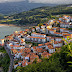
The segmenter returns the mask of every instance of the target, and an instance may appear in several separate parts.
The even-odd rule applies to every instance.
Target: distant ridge
[[[1,14],[5,14],[5,15],[19,13],[25,11],[27,11],[34,8],[45,6],[56,6],[58,4],[49,4],[37,3],[29,3],[28,0],[24,1],[16,2],[10,2],[0,3],[0,12]]]

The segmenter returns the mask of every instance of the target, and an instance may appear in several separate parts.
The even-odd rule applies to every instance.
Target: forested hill
[[[16,18],[22,18],[28,16],[32,16],[45,17],[49,15],[50,14],[54,15],[61,14],[72,14],[72,9],[71,4],[67,5],[61,5],[53,7],[48,7],[50,6],[36,8],[26,12],[24,12],[17,14],[13,15],[14,18],[18,17]]]
[[[5,23],[9,24],[7,23],[11,24],[9,23],[14,24],[21,24],[26,25],[24,24],[28,25],[26,24],[38,23],[36,24],[46,22],[46,19],[48,22],[48,20],[53,18],[53,19],[57,17],[51,17],[54,15],[59,15],[66,14],[70,14],[71,16],[72,12],[72,4],[67,4],[69,5],[61,5],[53,7],[48,7],[50,6],[36,8],[28,11],[22,12],[18,14],[10,15],[12,16],[7,17],[8,20],[3,22],[3,21],[0,23]]]

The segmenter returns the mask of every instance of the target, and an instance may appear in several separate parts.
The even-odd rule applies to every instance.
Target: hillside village
[[[59,18],[59,20],[54,20],[56,19],[50,20],[46,23],[45,23],[42,25],[36,26],[29,29],[25,29],[24,31],[16,31],[12,34],[9,36],[5,36],[5,38],[0,40],[0,45],[3,46],[5,45],[7,48],[11,50],[11,54],[14,55],[14,69],[18,67],[19,66],[24,67],[30,64],[32,64],[36,59],[37,63],[42,61],[41,58],[46,58],[50,59],[49,58],[52,54],[56,52],[60,52],[61,48],[65,43],[66,46],[66,42],[61,38],[63,38],[67,40],[68,37],[71,38],[72,38],[72,31],[70,30],[68,30],[68,28],[72,28],[72,17],[70,16],[64,15],[64,16]],[[70,42],[68,43],[72,42],[72,39],[70,39],[68,42]]]

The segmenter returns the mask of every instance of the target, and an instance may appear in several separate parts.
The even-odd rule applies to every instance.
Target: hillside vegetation
[[[4,47],[0,48],[0,53],[3,53],[3,56],[0,56],[0,67],[4,68],[3,69],[3,72],[7,72],[9,67],[10,61],[10,59],[4,48],[2,48]]]

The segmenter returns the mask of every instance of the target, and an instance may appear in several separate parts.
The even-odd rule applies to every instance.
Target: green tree
[[[68,43],[71,38],[70,39],[68,35],[67,38],[67,39],[66,41],[63,37],[63,40],[67,43],[67,47],[68,51],[66,52],[65,50],[65,53],[67,53],[67,57],[70,56],[68,57],[72,57],[72,42],[71,44],[69,43]],[[72,61],[68,61],[67,63],[71,64],[71,65],[68,65],[72,67],[72,63]]]

